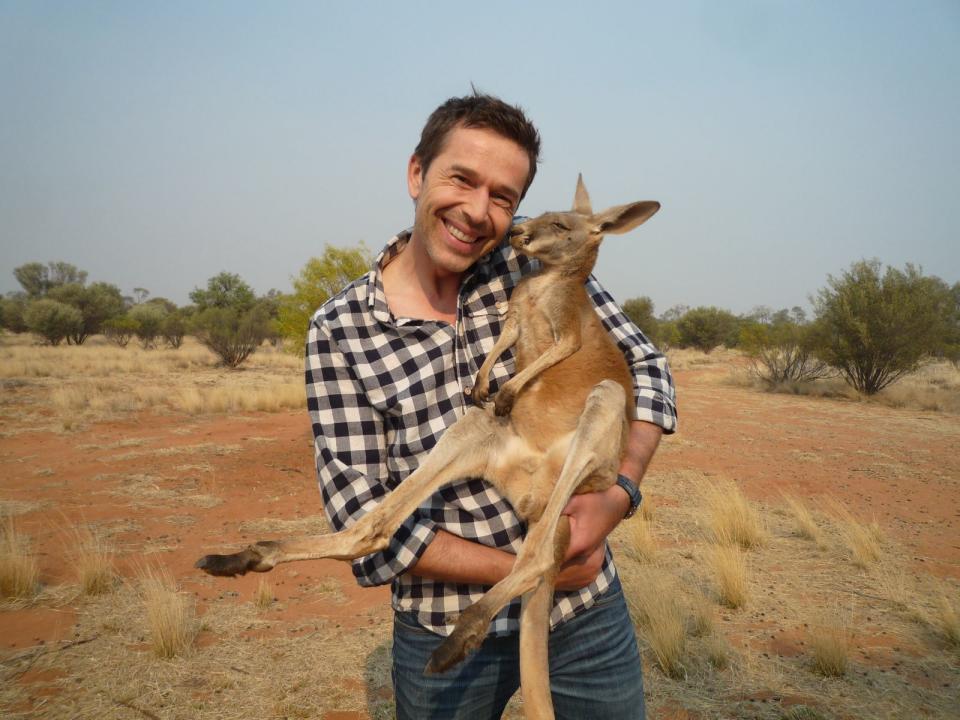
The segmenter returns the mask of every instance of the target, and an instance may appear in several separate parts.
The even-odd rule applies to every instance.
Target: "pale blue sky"
[[[238,273],[259,292],[290,289],[290,278],[327,243],[379,250],[390,235],[413,222],[404,179],[406,162],[428,113],[448,96],[468,93],[471,84],[523,106],[542,131],[545,161],[521,210],[526,214],[569,207],[577,173],[582,171],[597,207],[654,198],[664,207],[648,224],[628,235],[607,238],[596,273],[619,300],[649,294],[660,313],[675,304],[716,304],[739,313],[761,304],[776,308],[797,305],[855,260],[875,257],[894,266],[912,262],[952,283],[960,279],[960,9],[957,0],[903,2],[595,2],[591,3],[451,2],[57,2],[0,0],[0,292],[19,289],[10,271],[26,261],[67,260],[128,292],[138,285],[183,304],[189,291],[223,269]]]

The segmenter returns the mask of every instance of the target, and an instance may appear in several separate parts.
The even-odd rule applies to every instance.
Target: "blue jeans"
[[[562,720],[601,718],[605,720],[642,720],[645,716],[641,665],[635,636],[618,578],[606,593],[588,610],[560,626],[549,635],[550,682],[556,717]],[[477,651],[456,667],[440,675],[425,676],[423,672],[431,653],[444,639],[417,624],[414,613],[397,612],[394,623],[393,676],[398,720],[496,720],[520,684],[518,635],[488,637]]]

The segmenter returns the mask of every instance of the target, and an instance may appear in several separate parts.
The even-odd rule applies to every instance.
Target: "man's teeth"
[[[451,235],[462,242],[470,244],[475,243],[478,239],[467,235],[455,227],[447,223],[444,224]]]

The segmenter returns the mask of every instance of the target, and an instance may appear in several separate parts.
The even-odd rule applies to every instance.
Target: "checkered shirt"
[[[456,327],[441,321],[395,318],[388,308],[380,272],[409,241],[409,230],[392,238],[370,271],[325,303],[312,318],[307,342],[306,379],[309,412],[315,439],[315,461],[326,514],[335,530],[345,529],[374,507],[416,469],[447,427],[462,416],[470,404],[463,390],[471,387],[502,326],[512,289],[522,276],[538,268],[539,262],[517,255],[506,242],[469,268],[461,283]],[[405,573],[417,561],[439,529],[516,555],[526,529],[502,496],[483,479],[473,478],[447,485],[422,504],[399,528],[387,549],[353,561],[353,572],[362,587],[391,583],[394,609],[415,612],[423,627],[448,636],[454,627],[450,620],[485,594],[487,586],[436,581]],[[627,358],[633,373],[638,416],[672,433],[677,425],[673,383],[666,361],[592,277],[586,284],[599,316]],[[602,570],[594,582],[578,591],[557,591],[551,616],[551,628],[588,608],[608,587],[617,573],[608,546]],[[506,606],[492,621],[490,634],[501,635],[519,630],[519,599]],[[495,364],[490,377],[491,395],[515,372],[515,358],[509,350]]]

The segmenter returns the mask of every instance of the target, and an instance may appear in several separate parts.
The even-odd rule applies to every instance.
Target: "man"
[[[407,477],[469,404],[472,381],[499,332],[512,288],[536,263],[517,255],[503,239],[536,171],[541,139],[522,111],[488,95],[449,99],[430,116],[407,168],[408,189],[415,206],[414,227],[391,240],[370,271],[325,304],[314,316],[308,339],[306,377],[319,481],[327,515],[336,530],[349,526]],[[497,718],[520,682],[517,643],[519,601],[514,601],[495,618],[483,647],[456,669],[434,677],[422,674],[431,652],[453,628],[452,619],[510,571],[524,528],[505,500],[481,479],[468,479],[440,490],[401,526],[388,549],[353,562],[354,573],[361,585],[392,583],[395,614],[393,674],[399,718]],[[664,431],[673,432],[676,420],[672,382],[665,361],[592,278],[587,286],[603,322],[626,355],[634,375],[639,421],[632,423],[627,453],[620,470],[625,480],[604,492],[574,496],[564,512],[570,516],[571,540],[551,616],[551,686],[557,717],[635,718],[644,716],[639,654],[605,537],[639,502],[636,489]],[[508,351],[491,372],[490,395],[513,373],[514,357]]]

